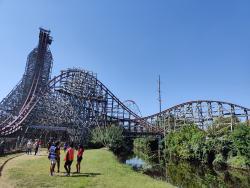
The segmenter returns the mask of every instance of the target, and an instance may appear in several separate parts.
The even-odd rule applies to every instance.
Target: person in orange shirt
[[[70,176],[71,165],[74,159],[74,151],[73,147],[74,145],[72,141],[70,144],[70,148],[67,150],[66,155],[64,159],[65,162],[66,160],[64,167],[67,172],[66,176]]]

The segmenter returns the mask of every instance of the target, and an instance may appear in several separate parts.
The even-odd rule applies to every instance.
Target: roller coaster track
[[[141,120],[149,122],[160,125],[160,124],[164,127],[164,131],[167,135],[171,130],[179,130],[183,126],[189,125],[191,122],[198,126],[202,129],[205,129],[212,126],[214,120],[219,120],[224,127],[228,127],[230,132],[234,130],[235,125],[241,120],[242,122],[242,117],[246,121],[249,119],[250,109],[234,104],[226,102],[221,101],[205,100],[196,100],[198,101],[193,101],[182,103],[167,109],[159,113],[154,114],[146,117],[138,118],[131,121],[141,121]]]
[[[206,106],[209,108],[206,112],[209,112],[209,109],[211,113],[206,115],[207,117],[202,119],[212,120],[210,118],[219,118],[218,111],[211,111],[212,107],[212,103],[214,103],[220,107],[220,111],[223,112],[223,111],[228,112],[223,114],[221,112],[220,116],[230,115],[231,117],[235,117],[241,115],[247,118],[248,114],[246,113],[250,112],[250,109],[237,105],[230,103],[219,101],[204,100],[192,101],[180,104],[156,114],[146,117],[141,117],[137,115],[123,104],[127,101],[122,102],[116,97],[113,94],[110,90],[97,79],[96,80],[96,84],[111,96],[112,100],[116,101],[117,105],[106,112],[106,114],[119,107],[127,111],[128,113],[134,117],[129,119],[123,118],[118,118],[112,117],[119,121],[119,122],[123,121],[136,122],[143,125],[144,128],[151,129],[152,132],[156,132],[157,134],[162,133],[163,128],[156,128],[155,125],[159,121],[159,117],[170,118],[170,113],[174,114],[174,118],[176,118],[176,121],[181,120],[187,120],[191,121],[192,119],[194,123],[201,122],[202,118],[199,116],[197,120],[190,116],[180,117],[181,114],[187,113],[188,109],[190,115],[190,109],[196,107],[192,111],[193,114],[196,111],[202,113],[202,107]],[[9,134],[14,131],[18,130],[22,124],[41,99],[54,88],[56,84],[64,79],[69,77],[74,78],[76,74],[88,74],[88,72],[81,70],[73,69],[69,69],[69,70],[56,77],[51,80],[34,96],[31,99],[26,105],[22,107],[20,113],[13,121],[8,123],[8,125],[1,128],[1,135]],[[243,110],[245,113],[237,114],[235,113],[235,110]],[[232,109],[226,109],[221,106],[223,105],[227,105]],[[142,134],[144,131],[137,131],[138,134]],[[161,119],[162,122],[170,120],[166,119]],[[175,114],[179,111],[179,116]],[[207,103],[204,105],[202,106],[202,103]]]
[[[136,103],[132,100],[126,100],[121,103],[123,104],[129,102],[135,105],[136,106],[141,117],[142,117],[141,111],[140,110]],[[114,109],[118,107],[120,105],[118,105],[114,107]],[[110,111],[112,110],[111,108]],[[133,110],[132,111],[133,113]]]
[[[134,101],[128,100],[122,102],[103,84],[97,79],[97,75],[85,70],[73,68],[61,72],[61,74],[48,81],[52,59],[47,43],[51,44],[52,39],[49,36],[50,31],[41,29],[40,34],[39,46],[32,51],[28,57],[26,68],[25,75],[8,95],[0,104],[0,136],[8,136],[16,133],[21,137],[29,137],[32,135],[42,135],[48,132],[44,127],[48,127],[48,130],[59,130],[59,128],[66,130],[72,140],[76,142],[85,142],[93,129],[109,126],[107,125],[123,126],[125,137],[156,137],[159,135],[167,134],[172,130],[178,131],[181,127],[194,123],[202,129],[205,129],[212,124],[214,120],[221,120],[227,118],[227,122],[223,122],[226,127],[233,131],[237,118],[244,118],[248,120],[250,109],[234,104],[220,101],[202,100],[192,101],[180,104],[150,116],[144,117],[139,116],[124,103],[128,102],[133,103],[140,113],[139,108]]]
[[[190,105],[191,103],[191,105],[195,103],[204,103],[202,102],[208,103],[212,103],[225,104],[233,107],[237,107],[247,112],[247,111],[250,112],[250,109],[244,107],[231,103],[221,101],[205,100],[198,100],[196,101],[191,101],[183,103],[177,105],[167,109],[159,113],[154,114],[146,117],[142,117],[137,119],[134,119],[134,121],[137,120],[143,120],[152,118],[158,116],[160,116],[174,109],[185,106],[186,105]],[[242,115],[246,115],[244,114],[239,114]]]
[[[30,99],[30,101],[23,106],[18,116],[13,120],[11,122],[9,121],[7,125],[1,128],[1,135],[7,135],[16,131],[19,130],[23,123],[31,113],[32,111],[39,102],[46,94],[50,93],[52,89],[56,86],[57,83],[69,78],[74,79],[75,75],[78,74],[86,75],[91,76],[88,72],[88,71],[73,69],[69,69],[69,70],[56,77],[51,80],[35,95]],[[112,98],[112,101],[116,102],[117,105],[116,105],[106,112],[103,114],[107,114],[110,113],[110,114],[114,113],[114,110],[118,108],[122,109],[128,112],[130,116],[133,116],[133,118],[141,118],[122,103],[124,102],[119,101],[108,88],[104,85],[97,79],[95,79],[96,86],[100,88]],[[110,116],[106,116],[120,121],[130,121],[130,119],[122,118],[118,118],[111,115]],[[149,122],[144,122],[144,125],[150,126]],[[163,130],[158,128],[159,130],[155,132],[158,133]],[[152,130],[155,127],[151,127]],[[64,92],[64,94],[66,93],[68,92]],[[157,129],[156,127],[155,130]]]

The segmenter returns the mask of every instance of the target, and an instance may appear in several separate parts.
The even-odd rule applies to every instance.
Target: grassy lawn
[[[20,156],[24,154],[23,152],[19,152],[21,153],[7,154],[1,154],[0,157],[0,178],[2,174],[2,171],[5,165],[11,160]]]
[[[160,187],[169,188],[173,186],[163,182],[155,180],[145,175],[135,172],[131,167],[123,165],[116,161],[115,157],[112,152],[105,150],[98,149],[94,150],[85,150],[81,164],[81,173],[79,174],[74,173],[76,170],[76,151],[75,154],[75,159],[71,167],[71,176],[66,178],[66,172],[64,168],[64,162],[62,161],[65,155],[64,151],[61,151],[61,158],[60,173],[54,173],[56,177],[49,177],[49,170],[50,162],[47,157],[47,153],[44,151],[38,156],[24,154],[14,159],[7,162],[8,166],[4,167],[2,175],[0,178],[0,182],[8,182],[10,186],[15,187],[68,187],[120,187],[134,187],[138,188],[143,187]],[[0,157],[0,163],[6,156],[4,158]]]

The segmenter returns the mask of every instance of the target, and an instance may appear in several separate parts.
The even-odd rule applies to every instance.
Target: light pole
[[[160,82],[160,75],[158,75],[158,83],[159,87],[158,92],[159,90],[159,112],[161,113],[161,97]],[[159,133],[158,138],[158,153],[160,156],[160,147],[159,149],[161,139],[161,135]],[[159,128],[161,128],[161,114],[159,116]]]

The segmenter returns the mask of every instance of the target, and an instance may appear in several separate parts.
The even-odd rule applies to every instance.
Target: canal
[[[230,168],[228,167],[222,167],[214,166],[210,164],[204,164],[199,162],[189,161],[173,158],[164,158],[163,156],[159,157],[156,152],[152,152],[148,150],[139,150],[134,148],[128,155],[118,157],[119,162],[130,166],[139,173],[142,173],[160,181],[164,181],[178,187],[188,188],[209,187],[215,187],[250,188],[250,174],[248,171]]]

